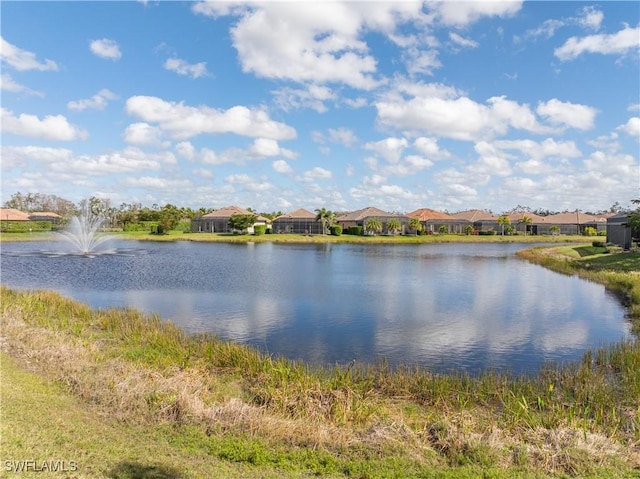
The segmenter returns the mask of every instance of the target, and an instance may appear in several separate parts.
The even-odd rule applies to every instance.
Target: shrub
[[[604,241],[595,240],[593,241],[592,242],[592,246],[595,247],[606,247],[606,242]]]
[[[349,226],[347,230],[347,234],[351,235],[355,235],[360,236],[363,234],[363,227],[361,226]]]
[[[489,236],[496,235],[496,231],[491,230],[483,231],[482,230],[478,232],[478,236],[479,235]]]
[[[40,232],[53,230],[51,221],[11,221],[4,220],[0,222],[0,231],[4,232],[13,233]]]
[[[266,233],[266,229],[267,231],[266,225],[255,225],[254,228],[254,235],[262,235]]]
[[[333,225],[331,228],[331,234],[335,236],[340,236],[342,233],[342,226],[340,225]]]

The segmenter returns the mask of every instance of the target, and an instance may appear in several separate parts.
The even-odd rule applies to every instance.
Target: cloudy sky
[[[422,207],[452,211],[481,207],[499,213],[519,205],[555,210],[603,210],[618,202],[624,206],[640,195],[640,8],[637,2],[480,2],[384,1],[132,2],[1,2],[2,202],[16,192],[54,194],[76,202],[93,195],[110,199],[114,205],[133,203],[218,208],[233,204],[263,211],[326,208],[345,211],[371,206],[404,213]]]

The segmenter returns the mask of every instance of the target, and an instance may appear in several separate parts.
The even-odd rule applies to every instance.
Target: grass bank
[[[581,362],[562,366],[549,365],[534,377],[515,377],[489,372],[475,378],[465,375],[436,375],[412,366],[391,369],[384,364],[321,368],[262,354],[254,349],[208,336],[188,336],[171,324],[130,309],[95,310],[49,291],[14,291],[2,287],[2,349],[13,359],[2,359],[3,391],[3,460],[68,458],[88,468],[87,477],[356,477],[361,478],[464,477],[638,477],[640,473],[640,344],[631,340],[587,353]],[[94,419],[85,425],[86,410]],[[25,375],[25,368],[40,376]],[[32,441],[30,429],[38,431]]]
[[[128,240],[169,242],[178,241],[210,242],[255,243],[271,242],[280,243],[346,243],[369,244],[417,244],[462,242],[485,243],[507,242],[530,243],[571,243],[584,242],[586,237],[578,235],[517,235],[513,236],[505,235],[472,235],[456,234],[410,235],[382,235],[360,236],[343,234],[339,236],[327,235],[277,234],[251,235],[247,234],[191,233],[187,233],[180,231],[171,231],[164,235],[157,235],[146,232],[116,232],[108,233],[116,239]],[[60,236],[53,233],[1,233],[0,242],[35,241],[52,241],[61,240]]]

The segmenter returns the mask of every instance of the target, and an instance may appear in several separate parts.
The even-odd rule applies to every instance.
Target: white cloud
[[[467,38],[462,37],[462,36],[455,32],[449,32],[449,39],[457,45],[468,48],[477,48],[479,44],[475,41]]]
[[[156,190],[179,191],[189,190],[193,188],[192,182],[187,179],[173,179],[158,177],[142,176],[144,177],[127,177],[124,181],[124,185],[130,188],[140,188]]]
[[[537,133],[552,132],[551,128],[539,124],[528,105],[522,105],[502,97],[492,97],[487,100],[487,105],[480,104],[466,97],[460,97],[455,99],[417,96],[407,100],[403,98],[391,98],[377,102],[378,122],[383,125],[414,132],[425,132],[438,136],[470,141],[505,134],[510,127]]]
[[[438,16],[441,22],[447,25],[464,26],[469,24],[483,17],[488,16],[508,17],[512,16],[520,10],[522,6],[523,1],[468,1],[464,2],[452,1],[440,1],[431,2],[428,4]]]
[[[67,107],[73,110],[77,110],[81,111],[87,109],[96,109],[101,110],[105,108],[108,104],[108,100],[112,100],[118,97],[108,89],[103,89],[88,99],[84,99],[76,101],[71,101],[67,103]]]
[[[365,143],[364,148],[368,150],[374,151],[376,155],[380,156],[385,159],[390,163],[397,163],[400,161],[403,151],[408,145],[408,141],[404,138],[391,137],[375,142]]]
[[[252,158],[261,158],[272,157],[281,155],[287,158],[292,159],[297,156],[294,152],[280,147],[276,140],[264,138],[256,138],[249,149],[249,153]]]
[[[585,6],[581,12],[582,15],[578,18],[578,23],[584,28],[596,31],[598,31],[604,18],[603,12],[599,10],[592,6]]]
[[[434,70],[441,68],[442,64],[438,58],[438,51],[434,49],[424,49],[412,47],[403,52],[403,61],[405,62],[407,70],[411,75],[416,75],[421,74],[430,76],[434,74]]]
[[[449,152],[445,150],[441,150],[440,146],[438,144],[437,139],[424,137],[416,138],[413,144],[413,148],[417,151],[426,156],[430,159],[435,160],[445,158],[447,158],[451,156]]]
[[[10,110],[1,108],[1,128],[3,133],[7,133],[56,141],[71,141],[79,139],[84,139],[88,136],[87,132],[69,123],[65,116],[59,115],[50,115],[46,116],[41,120],[36,115],[22,114],[16,117]]]
[[[35,70],[44,71],[57,71],[59,66],[53,61],[48,59],[43,62],[38,61],[34,53],[23,50],[7,42],[4,38],[0,37],[0,58],[4,64],[5,63],[19,71]]]
[[[248,6],[241,6],[211,2],[198,2],[193,7],[194,12],[215,17],[223,15],[232,15],[240,17],[230,32],[244,72],[252,72],[261,77],[290,80],[302,83],[317,83],[340,82],[355,88],[369,90],[376,87],[383,80],[378,76],[376,60],[369,52],[363,37],[364,32],[380,32],[393,41],[399,37],[396,31],[399,26],[413,22],[423,24],[431,18],[424,13],[421,0],[398,2],[306,2],[300,3],[258,2]]]
[[[242,186],[246,191],[255,192],[260,192],[274,189],[274,185],[270,183],[264,178],[257,179],[250,176],[246,174],[234,174],[232,175],[228,175],[225,179],[226,182],[232,185],[236,184]]]
[[[624,132],[633,137],[640,139],[640,117],[633,117],[628,120],[626,124],[620,126],[616,129]]]
[[[16,82],[9,74],[3,73],[0,77],[0,89],[6,91],[17,93],[25,93],[29,95],[44,97],[43,92],[34,91],[27,87]]]
[[[343,145],[347,147],[351,147],[358,143],[358,139],[352,129],[342,127],[340,128],[328,128],[329,139],[331,142],[336,143]]]
[[[635,103],[637,104],[631,104],[627,107],[627,111],[640,111],[640,103]]]
[[[593,128],[595,118],[597,111],[596,109],[585,105],[563,102],[555,98],[545,102],[541,102],[537,107],[536,112],[553,124],[563,125],[582,130],[587,130]]]
[[[272,163],[272,167],[275,172],[283,174],[289,174],[293,172],[293,168],[284,160],[277,160]]]
[[[122,55],[118,45],[116,41],[109,39],[103,38],[105,39],[93,40],[90,43],[90,48],[91,52],[98,56],[102,58],[114,60],[119,60]]]
[[[158,128],[143,122],[135,123],[128,126],[123,135],[125,142],[136,145],[141,146],[149,145],[154,146],[162,146],[166,147],[169,145],[167,141],[163,143],[162,138],[162,131]]]
[[[190,76],[193,78],[198,78],[210,75],[209,74],[206,67],[206,62],[201,62],[194,64],[190,64],[184,60],[174,57],[166,60],[164,64],[164,68],[170,71],[173,71],[181,75]]]
[[[327,180],[333,178],[333,173],[326,169],[319,167],[314,167],[314,168],[305,172],[301,178],[297,178],[301,181],[308,182],[314,182],[317,180]]]
[[[75,155],[70,149],[30,146],[23,147],[2,147],[3,161],[18,162],[31,161],[39,164],[39,170],[52,174],[63,175],[71,175],[77,179],[83,177],[92,176],[96,177],[122,173],[133,173],[148,170],[159,170],[163,164],[175,164],[175,159],[170,154],[150,155],[136,148],[125,148],[124,150],[102,155]]]
[[[576,37],[570,37],[561,47],[554,49],[554,55],[562,61],[572,60],[585,53],[596,53],[608,55],[623,55],[640,47],[640,27],[635,27],[625,26],[625,28],[614,34],[602,34],[592,35],[580,38]]]
[[[553,19],[548,19],[543,22],[539,27],[526,31],[524,36],[527,40],[531,38],[535,39],[539,37],[551,38],[555,33],[558,29],[563,27],[567,24],[563,20]]]
[[[196,151],[193,145],[190,142],[187,141],[176,144],[175,149],[178,155],[190,161],[194,160],[196,156]]]
[[[174,139],[183,140],[204,133],[214,134],[229,133],[251,137],[259,137],[278,140],[295,138],[296,133],[293,128],[283,123],[272,121],[264,110],[252,109],[242,106],[235,106],[226,110],[220,110],[204,106],[194,107],[187,106],[182,103],[168,102],[156,97],[144,96],[135,96],[128,99],[126,103],[126,109],[129,114],[136,116],[147,122],[158,123],[160,128]]]
[[[272,92],[274,96],[274,101],[279,108],[287,112],[295,109],[306,108],[310,108],[320,113],[325,113],[328,109],[324,102],[330,101],[334,101],[338,98],[331,88],[324,86],[311,84],[299,89],[286,87]]]

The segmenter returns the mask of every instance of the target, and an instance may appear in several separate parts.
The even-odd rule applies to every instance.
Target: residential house
[[[237,232],[229,226],[229,219],[234,215],[249,215],[254,213],[242,208],[235,206],[228,206],[191,220],[191,232],[198,232],[223,233],[232,233]],[[269,219],[258,215],[255,223],[247,229],[248,234],[254,233],[254,226],[262,225],[269,226]]]
[[[606,228],[606,216],[595,216],[576,211],[574,212],[565,212],[542,217],[542,221],[536,222],[535,227],[535,234],[553,234],[551,228],[555,226],[560,227],[557,233],[567,235],[577,235],[584,234],[587,227],[591,227],[598,231],[604,231]]]
[[[322,222],[316,219],[317,215],[303,208],[300,208],[290,213],[279,216],[272,221],[272,232],[277,233],[317,234],[323,234],[323,227]]]
[[[423,229],[427,234],[431,234],[435,232],[439,232],[441,227],[446,227],[448,232],[456,233],[460,232],[464,232],[464,228],[471,223],[467,221],[463,221],[448,214],[437,211],[427,208],[422,208],[406,214],[406,216],[411,219],[416,218],[423,224]]]
[[[62,221],[62,216],[54,212],[33,212],[29,214],[29,219],[32,221],[50,221],[54,225],[60,225]]]
[[[366,231],[366,225],[368,220],[374,218],[378,219],[381,223],[383,227],[383,233],[387,232],[386,224],[392,219],[398,219],[401,224],[401,230],[395,233],[403,234],[408,231],[409,218],[404,215],[397,214],[386,212],[374,207],[368,207],[363,209],[351,212],[338,217],[336,221],[345,231],[352,226],[359,226],[363,228],[363,231]]]
[[[526,211],[519,211],[506,214],[516,232],[527,235],[532,235],[541,234],[539,230],[541,225],[545,224],[545,217]]]
[[[621,247],[626,250],[631,249],[634,238],[640,238],[640,231],[634,230],[628,226],[629,216],[625,213],[621,213],[607,218],[606,233],[606,239],[607,243],[611,243]]]
[[[471,224],[475,231],[494,231],[499,232],[501,231],[497,216],[485,210],[472,209],[450,215],[458,221],[451,233],[464,233],[467,225]]]

